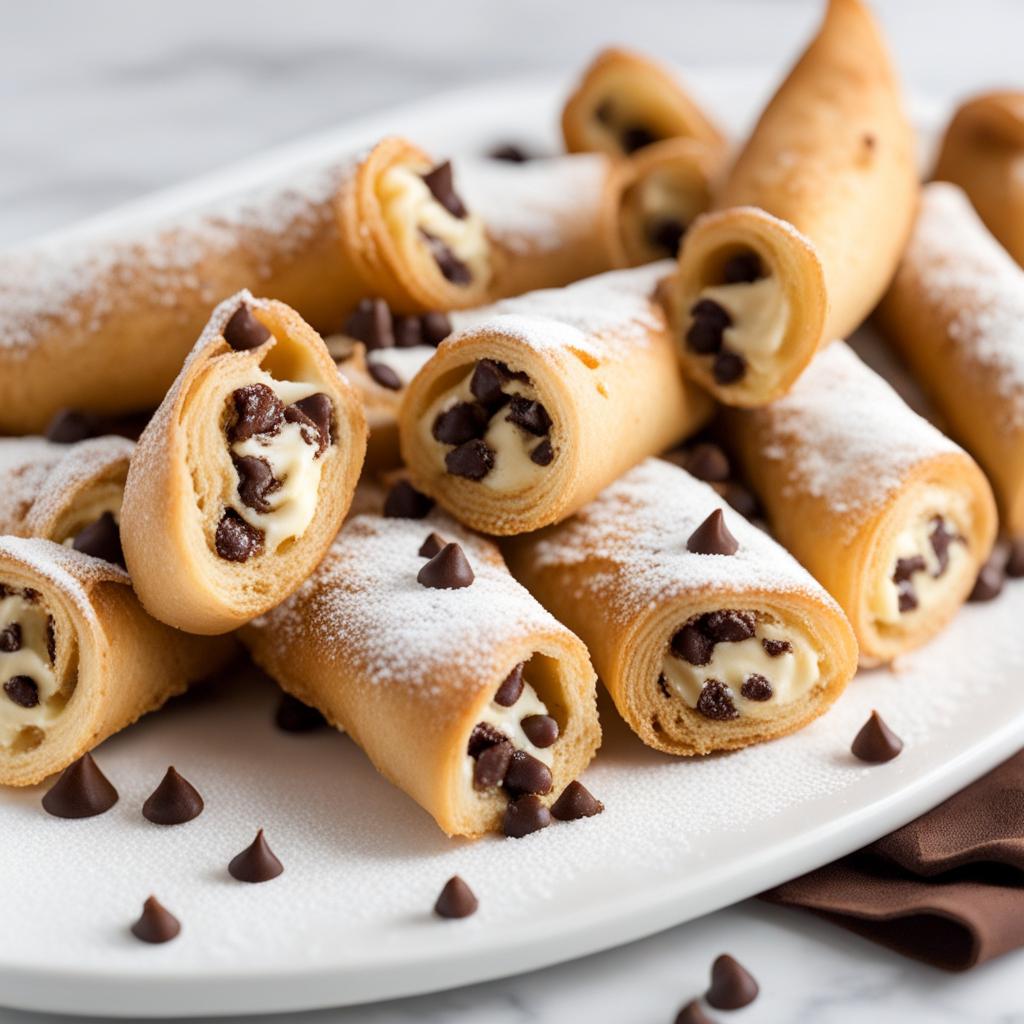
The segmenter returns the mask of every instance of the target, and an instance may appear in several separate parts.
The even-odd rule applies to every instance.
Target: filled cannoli
[[[257,663],[286,690],[350,734],[382,774],[420,804],[447,834],[473,836],[501,828],[506,815],[546,814],[545,806],[587,766],[599,742],[594,673],[582,642],[541,608],[512,578],[495,546],[436,513],[422,519],[360,515],[349,521],[310,580],[281,605],[248,625],[241,635]]]
[[[403,458],[415,485],[468,525],[493,534],[519,534],[566,518],[632,465],[675,444],[700,426],[710,413],[708,398],[684,382],[664,315],[651,293],[669,264],[657,263],[644,268],[610,273],[562,289],[542,291],[494,305],[490,312],[445,342],[408,387],[400,415],[400,439]]]
[[[723,145],[723,137],[717,128],[684,89],[674,74],[654,61],[637,53],[618,48],[610,48],[599,53],[586,70],[580,82],[568,99],[562,112],[562,132],[569,152],[602,152],[616,157],[629,156],[664,139],[685,137],[718,147]]]
[[[176,381],[142,435],[128,473],[121,513],[121,539],[134,586],[147,610],[160,620],[197,634],[227,632],[282,600],[301,583],[322,557],[344,518],[363,462],[366,430],[358,399],[339,373],[319,336],[290,307],[243,292],[219,304]]]
[[[837,604],[783,548],[728,507],[711,488],[665,460],[648,459],[628,472],[568,521],[534,534],[510,539],[504,545],[513,574],[588,646],[599,676],[626,722],[647,745],[673,754],[703,754],[742,747],[793,732],[825,712],[856,671],[856,644],[850,627]]]
[[[997,498],[1002,529],[1015,539],[1024,536],[1024,272],[988,232],[964,193],[954,185],[938,181],[925,187],[918,220],[896,275],[877,315],[887,339],[906,362],[949,428],[949,432],[974,455],[987,474]]]
[[[819,354],[788,396],[758,410],[726,410],[723,427],[741,469],[759,499],[774,534],[834,596],[853,625],[864,663],[885,662],[920,644],[942,629],[969,593],[992,547],[997,524],[993,494],[981,470],[969,455],[905,405],[888,384],[862,363],[843,342],[835,342]]]
[[[0,785],[32,785],[61,770],[108,737],[223,665],[234,649],[231,639],[193,637],[165,626],[147,615],[134,595],[127,574],[118,567],[48,540],[2,537],[0,545]]]
[[[821,345],[851,332],[877,304],[893,273],[913,221],[917,191],[913,133],[903,110],[898,84],[886,47],[875,21],[861,0],[831,0],[821,30],[769,104],[715,199],[716,212],[699,219],[686,234],[675,278],[665,287],[686,371],[725,404],[756,407],[786,393]]]
[[[1020,264],[1024,267],[1024,175],[1020,172],[1024,161],[1024,92],[1001,91],[988,93],[974,98],[959,107],[949,125],[942,143],[934,177],[957,184],[965,191],[989,230]]]

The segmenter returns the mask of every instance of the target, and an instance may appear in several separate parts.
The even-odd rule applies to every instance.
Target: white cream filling
[[[778,351],[784,339],[789,320],[789,307],[776,276],[770,275],[749,283],[738,283],[707,287],[700,292],[698,299],[710,299],[727,311],[733,324],[723,331],[723,346],[743,356],[753,373],[771,375],[773,371],[772,358]]]
[[[639,211],[646,220],[663,217],[678,220],[684,228],[700,213],[700,206],[695,201],[692,189],[669,171],[661,173],[653,173],[638,185],[636,189]]]
[[[0,651],[0,746],[9,748],[23,729],[34,727],[42,730],[57,717],[63,707],[63,702],[51,702],[58,689],[55,673],[49,659],[47,633],[48,613],[41,601],[31,602],[19,593],[10,593],[0,598],[0,631],[12,624],[19,624],[21,631],[21,648],[13,652]],[[35,683],[38,691],[38,703],[29,709],[14,702],[1,687],[15,676],[26,676]]]
[[[740,716],[754,718],[769,718],[777,713],[778,708],[802,699],[820,680],[820,667],[814,649],[806,639],[771,622],[758,620],[754,637],[742,641],[716,643],[710,661],[705,665],[693,665],[674,655],[669,646],[664,657],[661,670],[671,690],[694,709],[706,680],[717,680],[725,685]],[[772,698],[762,702],[749,700],[741,695],[741,688],[748,677],[757,674],[767,679],[772,689]],[[774,656],[767,654],[762,643],[763,639],[789,641],[792,651]]]

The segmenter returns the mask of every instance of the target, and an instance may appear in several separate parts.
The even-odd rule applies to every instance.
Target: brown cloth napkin
[[[947,970],[962,971],[1024,945],[1024,754],[1023,750],[984,777],[913,822],[856,853],[762,894],[770,902],[803,908],[908,956]]]

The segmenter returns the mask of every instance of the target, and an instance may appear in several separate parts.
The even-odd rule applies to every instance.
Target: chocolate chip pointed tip
[[[223,336],[228,345],[236,351],[244,351],[257,348],[271,337],[271,332],[255,317],[247,304],[242,303],[227,322],[223,331]]]
[[[710,987],[704,996],[708,1004],[717,1009],[726,1010],[738,1009],[747,1006],[755,1000],[759,993],[759,986],[755,979],[741,964],[728,954],[722,954],[716,958],[712,966]]]
[[[77,761],[68,766],[42,799],[43,809],[53,816],[70,819],[86,818],[104,813],[118,802],[118,792],[100,769],[90,754],[86,753]]]
[[[460,919],[470,916],[475,913],[479,905],[478,899],[464,880],[460,876],[456,875],[450,878],[443,888],[434,906],[434,912],[437,916],[448,919]]]
[[[132,934],[141,941],[152,944],[161,944],[173,939],[181,932],[181,925],[177,918],[166,909],[153,895],[145,900],[141,916],[131,927]]]
[[[560,821],[571,821],[594,816],[603,812],[604,808],[603,803],[594,797],[587,788],[575,780],[568,784],[551,808],[551,816]]]
[[[260,883],[268,881],[280,875],[284,870],[282,863],[273,852],[265,838],[264,831],[261,827],[252,843],[229,862],[228,871],[237,880],[249,883]]]
[[[887,725],[875,709],[857,734],[851,745],[851,751],[859,760],[869,763],[883,763],[894,759],[903,750],[903,742]]]
[[[441,535],[436,532],[431,532],[421,545],[418,551],[419,556],[430,559],[437,555],[447,543]]]
[[[675,1019],[675,1024],[715,1024],[704,1012],[697,1000],[691,1000],[680,1010]]]
[[[456,543],[448,543],[418,571],[417,580],[422,586],[434,589],[458,589],[469,587],[474,581],[474,573],[460,545]]]
[[[322,713],[315,708],[311,707],[290,694],[283,693],[275,714],[275,726],[282,731],[292,733],[302,733],[309,732],[326,727],[327,723]]]
[[[160,825],[175,825],[184,823],[197,817],[204,810],[204,802],[200,794],[191,783],[178,773],[174,767],[170,766],[158,786],[144,803],[142,813],[147,820]]]
[[[691,553],[707,555],[734,555],[739,548],[739,544],[726,525],[723,510],[717,509],[706,518],[688,538],[686,546]]]

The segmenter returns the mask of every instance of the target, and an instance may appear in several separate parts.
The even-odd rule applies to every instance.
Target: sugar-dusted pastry
[[[228,632],[274,605],[298,587],[322,557],[344,518],[363,462],[367,429],[357,397],[340,375],[320,337],[289,306],[242,292],[219,304],[176,381],[140,439],[129,470],[121,513],[121,537],[128,567],[141,602],[157,619],[187,631],[207,634]]]
[[[959,106],[946,131],[934,175],[938,179],[954,183],[963,188],[988,228],[1020,265],[1024,265],[1024,173],[1020,170],[1024,163],[1024,91],[1000,91],[979,95]]]
[[[546,290],[500,303],[445,342],[409,386],[400,416],[400,438],[403,457],[414,484],[466,524],[491,534],[517,534],[567,518],[634,463],[672,446],[695,430],[710,414],[708,399],[682,379],[665,316],[651,293],[669,265],[665,262],[638,269],[614,272],[561,289]]]
[[[679,137],[692,138],[718,147],[724,143],[721,133],[685,90],[675,75],[663,66],[638,53],[618,48],[610,48],[600,52],[585,71],[581,80],[566,102],[562,115],[562,132],[569,152],[602,152],[618,157],[631,155],[661,140]]]
[[[996,529],[996,507],[985,476],[970,456],[906,406],[889,385],[860,361],[843,342],[834,343],[819,354],[788,396],[758,410],[727,410],[723,426],[745,476],[759,498],[775,537],[788,548],[837,600],[853,626],[865,663],[885,662],[921,644],[942,629],[970,592],[979,570],[991,551]]]
[[[61,770],[108,737],[223,665],[235,648],[231,639],[193,637],[165,626],[147,615],[134,595],[127,573],[118,567],[48,540],[5,537],[0,538],[0,785],[32,785]]]
[[[350,734],[383,775],[419,803],[447,834],[473,836],[503,828],[510,834],[522,834],[524,822],[540,827],[550,818],[546,806],[587,766],[599,742],[594,673],[582,642],[551,616],[511,577],[495,546],[436,513],[422,519],[360,515],[349,521],[312,577],[285,602],[247,626],[241,636],[258,664],[289,692]]]
[[[626,722],[647,745],[674,754],[706,754],[772,739],[803,727],[832,705],[856,670],[856,644],[850,627],[837,604],[783,548],[728,507],[712,489],[669,462],[650,458],[628,472],[567,522],[506,542],[505,549],[513,574],[588,646],[599,676]]]
[[[676,278],[665,288],[687,373],[727,405],[758,406],[786,393],[821,345],[848,334],[871,312],[890,280],[912,225],[918,190],[912,130],[904,113],[897,79],[881,33],[862,0],[831,0],[821,30],[768,105],[716,198],[716,211],[696,221],[685,237]]]
[[[1015,538],[1024,537],[1024,271],[988,232],[964,193],[955,185],[939,182],[925,186],[918,220],[894,280],[877,316],[889,343],[899,352],[941,415],[951,434],[976,457],[992,484],[999,508],[1002,529]]]

